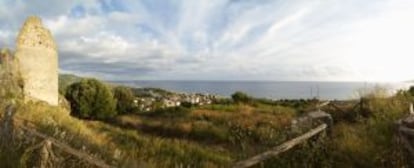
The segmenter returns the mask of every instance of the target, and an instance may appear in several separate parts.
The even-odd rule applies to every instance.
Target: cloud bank
[[[390,81],[414,79],[414,69],[412,65],[414,34],[414,0],[351,0],[347,1],[335,0],[315,0],[311,1],[299,0],[286,1],[278,0],[262,0],[258,1],[242,0],[159,1],[149,0],[126,0],[122,1],[110,0],[64,1],[40,0],[5,0],[0,2],[0,45],[14,48],[14,41],[18,30],[26,17],[30,15],[38,15],[53,34],[57,42],[60,56],[60,72],[99,77],[108,80],[153,79],[172,80],[301,80],[360,81],[386,80]]]

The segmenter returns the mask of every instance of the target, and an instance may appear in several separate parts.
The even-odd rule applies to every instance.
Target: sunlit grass
[[[117,167],[229,167],[235,162],[265,151],[297,135],[289,132],[290,122],[313,102],[299,101],[291,101],[279,103],[267,102],[215,104],[189,108],[179,108],[159,110],[151,113],[123,115],[107,122],[82,120],[71,116],[67,104],[63,103],[58,107],[53,107],[43,103],[23,103],[20,90],[16,85],[18,81],[12,78],[8,78],[0,89],[2,99],[0,106],[3,110],[6,105],[14,104],[17,108],[16,118],[30,121],[38,131],[53,137],[78,149]],[[394,96],[385,95],[383,90],[375,91],[365,95],[365,104],[363,109],[354,109],[350,112],[356,115],[334,115],[336,122],[332,129],[332,134],[329,138],[323,134],[277,157],[271,159],[259,165],[265,167],[402,167],[406,166],[402,153],[395,145],[394,133],[394,122],[407,114],[409,102],[414,100],[412,96],[405,94],[401,94]],[[15,155],[8,155],[0,154],[1,159],[10,159],[8,163],[19,162],[19,153],[23,152],[25,145],[15,149]],[[364,110],[364,116],[360,114],[360,110]]]
[[[249,105],[239,104],[233,104],[229,105],[210,105],[190,108],[190,112],[183,116],[181,112],[175,111],[167,115],[164,113],[156,113],[149,115],[145,114],[139,115],[134,114],[130,115],[125,115],[117,117],[115,124],[124,128],[130,129],[134,129],[147,135],[157,136],[172,139],[178,139],[191,142],[202,145],[207,145],[216,150],[221,151],[227,151],[231,157],[238,160],[262,152],[270,147],[282,142],[288,137],[287,132],[290,125],[290,121],[296,116],[295,110],[286,107],[276,106],[268,106],[254,107]]]
[[[68,111],[57,107],[53,107],[40,103],[29,103],[19,108],[17,117],[23,119],[32,121],[38,128],[42,132],[52,136],[78,149],[83,149],[94,155],[98,155],[109,163],[122,164],[126,163],[131,164],[144,164],[156,167],[167,167],[181,165],[190,165],[198,167],[202,165],[226,165],[230,163],[231,159],[225,152],[218,152],[188,141],[175,139],[166,139],[157,137],[142,135],[138,132],[134,130],[126,130],[112,126],[102,122],[96,121],[86,121],[77,119],[69,115]]]

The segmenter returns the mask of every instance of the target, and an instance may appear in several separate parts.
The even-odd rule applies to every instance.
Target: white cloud
[[[104,29],[106,22],[105,23],[105,18],[96,16],[92,16],[88,15],[86,17],[80,18],[71,18],[65,15],[63,15],[53,19],[44,19],[44,21],[45,25],[49,28],[54,35],[58,37],[61,36],[67,38],[71,38],[78,37],[82,35],[92,35]]]
[[[97,75],[108,78],[195,79],[240,79],[281,80],[403,80],[414,78],[414,68],[410,64],[414,52],[411,46],[414,38],[413,10],[414,4],[411,0],[370,0],[366,1],[354,0],[345,1],[335,0],[306,1],[302,0],[284,1],[230,1],[224,0],[202,1],[166,1],[161,3],[156,1],[112,1],[117,5],[104,8],[101,1],[94,0],[84,1],[11,1],[7,0],[0,2],[0,45],[14,44],[14,37],[26,16],[36,14],[42,17],[46,26],[51,30],[55,37],[61,54],[61,71]],[[82,15],[72,16],[71,12],[80,7]]]

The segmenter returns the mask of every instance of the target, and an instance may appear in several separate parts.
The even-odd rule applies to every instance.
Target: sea
[[[401,89],[408,89],[414,83],[404,82],[387,83],[359,82],[291,82],[269,81],[182,81],[140,80],[134,81],[110,81],[113,83],[125,85],[140,88],[159,88],[171,91],[183,93],[195,93],[212,94],[225,97],[230,97],[235,91],[241,91],[246,93],[251,96],[258,98],[264,98],[276,100],[283,99],[301,99],[318,98],[322,100],[343,100],[356,99],[365,94],[375,90],[382,89],[388,94],[392,94]]]

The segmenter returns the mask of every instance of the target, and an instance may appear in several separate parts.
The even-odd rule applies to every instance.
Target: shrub
[[[252,98],[245,93],[243,92],[238,91],[236,92],[231,96],[234,102],[239,103],[248,103],[250,102]]]
[[[120,114],[124,114],[130,112],[134,112],[132,111],[136,110],[136,106],[134,104],[134,95],[131,89],[126,87],[119,86],[114,88],[113,93],[116,100],[117,100],[116,109]]]
[[[110,90],[106,85],[95,79],[82,79],[81,81],[73,84],[68,87],[65,96],[70,103],[72,109],[71,114],[77,116],[81,118],[94,119],[107,119],[112,117],[116,115],[117,113],[115,109],[116,105],[116,101],[113,96]]]
[[[213,100],[213,104],[215,104],[228,105],[232,104],[232,99],[228,98],[216,98],[214,99]]]
[[[190,102],[182,102],[181,105],[183,107],[190,108],[194,106],[196,106]]]
[[[409,90],[408,91],[410,94],[411,95],[413,96],[414,94],[414,86],[410,86]]]
[[[151,113],[148,114],[151,116],[164,117],[171,118],[180,117],[184,117],[188,115],[191,111],[191,110],[185,107],[178,106],[178,107],[160,108]]]

